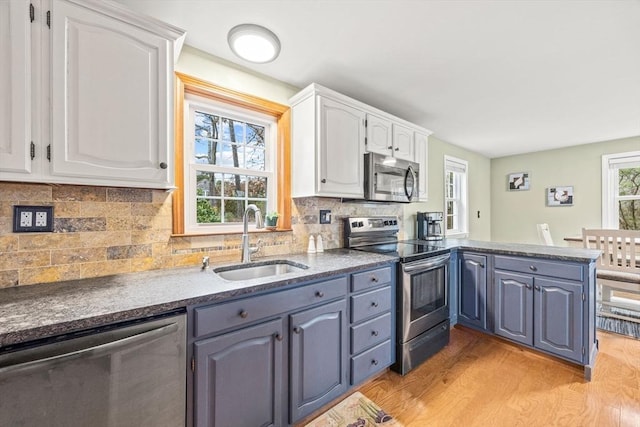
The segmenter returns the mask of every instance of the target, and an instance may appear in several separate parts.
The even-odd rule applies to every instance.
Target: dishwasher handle
[[[47,365],[56,364],[89,356],[98,356],[118,351],[119,349],[152,341],[158,338],[178,331],[179,327],[177,323],[172,323],[160,327],[142,332],[120,339],[102,344],[80,349],[70,352],[21,363],[19,363],[0,368],[0,376],[5,374],[22,372],[28,370],[37,369]]]

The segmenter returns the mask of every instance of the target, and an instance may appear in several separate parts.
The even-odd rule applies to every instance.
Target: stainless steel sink
[[[292,272],[302,271],[309,267],[305,265],[287,260],[271,260],[269,261],[255,262],[215,268],[212,271],[225,280],[233,281],[237,281],[276,276]]]

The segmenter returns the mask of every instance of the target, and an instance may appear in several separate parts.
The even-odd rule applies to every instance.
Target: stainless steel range
[[[391,368],[403,375],[447,345],[449,341],[449,307],[448,270],[450,256],[447,249],[422,241],[412,240],[398,241],[399,222],[397,216],[346,218],[344,226],[345,247],[358,250],[395,255],[400,259],[397,272],[396,362]]]

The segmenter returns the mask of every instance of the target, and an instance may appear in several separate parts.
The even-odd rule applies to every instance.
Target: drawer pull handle
[[[376,359],[372,359],[371,364],[375,366],[379,365],[378,364],[378,361]]]
[[[248,317],[248,312],[244,310],[242,310],[241,312],[240,310],[239,316],[244,319]]]
[[[374,301],[372,301],[371,304],[372,307],[377,308],[379,306],[378,302]]]
[[[371,333],[372,336],[378,336],[379,334],[379,332],[375,330],[374,329]]]
[[[379,280],[376,276],[372,276],[371,278],[371,282],[376,282],[376,284]]]
[[[529,270],[533,271],[537,271],[537,267],[536,267],[532,265],[528,267],[531,269]]]
[[[275,339],[278,341],[282,341],[283,339],[283,338],[282,334],[278,333],[275,334]]]
[[[317,291],[315,294],[315,296],[320,298],[324,297],[324,293],[321,291]]]
[[[294,333],[299,334],[300,334],[302,330],[301,329],[300,327],[294,327],[293,330]]]

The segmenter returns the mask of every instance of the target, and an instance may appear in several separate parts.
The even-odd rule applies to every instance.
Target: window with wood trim
[[[449,156],[445,156],[444,169],[444,181],[445,187],[444,191],[445,197],[445,231],[446,235],[451,237],[455,236],[460,237],[465,236],[468,232],[468,208],[467,177],[468,163],[464,160]]]
[[[280,215],[278,229],[290,229],[290,154],[289,107],[259,98],[226,89],[177,72],[176,106],[176,187],[173,198],[174,235],[186,234],[191,235],[242,232],[242,214],[247,205],[252,203],[258,205],[264,214],[276,210]]]

